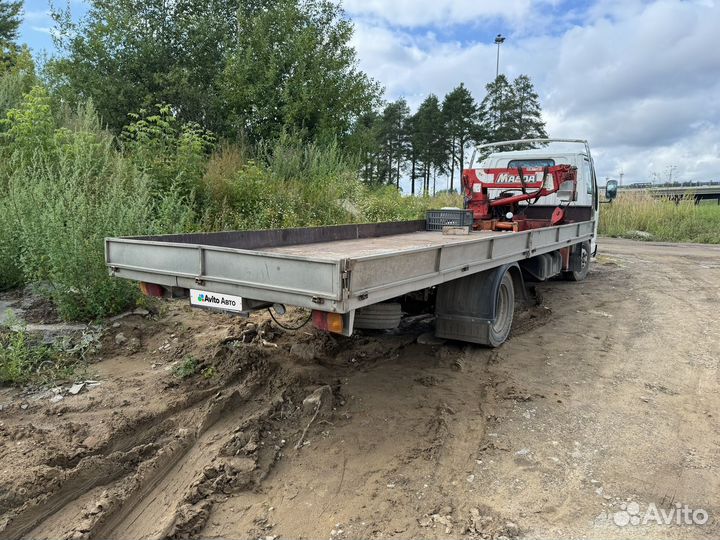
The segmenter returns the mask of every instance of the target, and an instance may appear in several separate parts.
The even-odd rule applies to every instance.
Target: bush
[[[156,195],[162,195],[173,189],[183,197],[192,197],[199,187],[200,180],[204,174],[207,156],[214,144],[214,137],[195,123],[179,124],[177,119],[173,116],[170,105],[162,104],[157,106],[158,114],[150,114],[145,110],[128,115],[134,121],[123,128],[121,137],[128,155],[139,171],[147,175],[151,180],[151,192]]]
[[[113,137],[100,129],[93,109],[89,105],[76,113],[73,129],[58,127],[50,109],[46,93],[41,89],[33,89],[18,109],[9,110],[5,123],[8,127],[5,135],[10,162],[2,179],[8,194],[1,202],[3,227],[0,239],[0,262],[3,266],[2,286],[9,287],[23,282],[46,281],[51,284],[51,295],[63,317],[69,319],[90,319],[108,315],[132,305],[137,295],[136,287],[131,283],[109,277],[104,262],[104,237],[109,236],[174,232],[193,227],[195,220],[190,196],[185,196],[183,188],[171,184],[165,193],[155,194],[150,177],[115,150]]]
[[[179,364],[174,367],[173,371],[173,375],[178,378],[183,379],[189,378],[197,373],[199,366],[197,360],[192,356],[188,356]]]
[[[22,384],[31,380],[36,372],[46,363],[53,366],[57,355],[53,348],[47,345],[31,345],[28,335],[23,331],[16,331],[0,328],[0,384]]]

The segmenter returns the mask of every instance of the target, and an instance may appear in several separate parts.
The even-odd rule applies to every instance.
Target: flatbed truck
[[[559,275],[574,280],[584,279],[594,252],[599,202],[593,163],[587,142],[577,140],[541,139],[495,143],[504,147],[516,144],[533,145],[568,142],[584,144],[583,151],[566,153],[541,149],[495,152],[485,156],[478,168],[463,170],[464,220],[470,212],[473,221],[461,235],[456,226],[429,231],[425,220],[288,229],[183,234],[105,239],[105,259],[110,272],[115,277],[139,281],[144,292],[156,296],[189,296],[192,305],[242,313],[287,305],[310,309],[310,317],[316,328],[349,336],[357,328],[390,328],[399,324],[404,306],[424,304],[436,314],[436,336],[497,347],[503,343],[510,332],[514,310],[524,296],[526,280],[540,281]],[[478,147],[484,153],[495,144]]]

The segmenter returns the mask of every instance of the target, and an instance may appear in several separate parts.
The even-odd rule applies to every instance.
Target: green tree
[[[545,123],[542,119],[542,114],[538,96],[530,79],[527,75],[520,75],[513,81],[514,103],[512,117],[520,135],[518,138],[545,138],[548,136],[545,128]]]
[[[479,114],[481,123],[485,132],[485,137],[488,142],[513,139],[516,133],[516,127],[513,122],[514,96],[513,88],[504,74],[500,74],[493,82],[486,85],[487,94],[481,103]]]
[[[376,184],[380,182],[378,165],[380,152],[379,138],[380,122],[378,113],[371,110],[359,116],[353,125],[352,131],[347,141],[346,148],[349,153],[358,157],[360,165],[360,175],[364,182],[371,184]]]
[[[72,20],[69,4],[65,10],[56,10],[52,13],[56,23],[54,41],[62,54],[48,62],[48,75],[62,98],[72,104],[87,98],[92,99],[104,122],[117,132],[126,123],[128,112],[151,108],[158,103],[172,103],[178,118],[184,121],[194,121],[211,129],[221,126],[224,121],[216,81],[224,66],[224,54],[234,37],[236,3],[232,0],[215,0],[208,2],[193,0],[90,0],[89,12],[78,24]]]
[[[387,184],[395,184],[396,188],[400,189],[400,179],[405,169],[409,147],[408,121],[409,117],[409,108],[405,99],[400,99],[386,105],[382,113],[378,132],[381,151],[381,161],[379,165],[381,180]]]
[[[445,96],[442,106],[444,121],[444,127],[447,138],[447,146],[449,150],[449,156],[450,190],[454,189],[454,173],[456,165],[461,172],[465,164],[465,151],[468,145],[479,138],[478,107],[468,89],[462,83]]]
[[[21,0],[8,2],[4,0],[0,2],[0,42],[4,46],[15,42],[18,36],[19,27],[22,20],[21,15],[23,4]]]
[[[516,78],[511,84],[504,75],[500,75],[496,80],[486,86],[487,93],[480,106],[480,118],[485,130],[485,137],[488,142],[532,138],[547,137],[541,113],[541,109],[538,96],[529,77],[522,75]]]
[[[437,96],[431,93],[421,104],[412,119],[411,142],[411,150],[413,186],[412,192],[415,193],[414,184],[414,179],[420,176],[423,180],[422,189],[425,194],[429,193],[431,173],[436,173],[440,170],[444,170],[448,155],[447,146],[447,137],[444,129],[443,116]],[[416,161],[419,169],[416,175]]]
[[[0,74],[5,71],[14,64],[14,59],[18,52],[18,47],[16,43],[19,27],[22,21],[21,17],[23,4],[22,0],[8,2],[4,0],[0,0]]]
[[[354,28],[339,6],[328,0],[257,0],[242,3],[237,16],[238,34],[222,76],[222,96],[228,107],[232,130],[246,132],[251,140],[276,138],[283,129],[296,132],[309,139],[329,140],[348,135],[355,119],[372,109],[380,93],[379,86],[357,67],[356,54],[350,43]]]

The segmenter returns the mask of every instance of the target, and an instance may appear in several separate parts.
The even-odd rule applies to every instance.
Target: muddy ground
[[[654,244],[602,239],[599,256],[585,283],[550,282],[538,286],[543,302],[520,316],[510,340],[496,351],[458,343],[420,344],[417,339],[433,322],[419,319],[392,334],[368,333],[345,339],[317,334],[309,326],[295,332],[280,331],[264,313],[245,319],[191,309],[182,302],[164,304],[159,314],[133,314],[106,325],[101,348],[90,368],[92,382],[72,396],[67,385],[53,391],[0,390],[0,538],[331,538],[679,538],[717,538],[720,534],[720,431],[719,427],[720,251],[717,247]],[[283,318],[288,325],[302,321],[297,312]],[[685,506],[697,513],[678,518]]]

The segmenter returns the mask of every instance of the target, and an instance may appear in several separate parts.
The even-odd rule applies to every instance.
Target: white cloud
[[[47,21],[51,19],[51,14],[49,10],[44,9],[42,10],[31,10],[23,12],[23,20],[28,22]]]
[[[471,24],[473,19],[481,18],[494,17],[510,20],[518,20],[528,13],[531,8],[531,0],[349,0],[345,0],[342,4],[345,10],[353,16],[368,17],[393,25],[407,27],[413,27],[429,25],[447,25],[459,23]]]
[[[669,166],[675,165],[674,179],[720,179],[720,55],[717,44],[717,31],[720,26],[720,8],[713,1],[693,2],[658,1],[653,2],[605,0],[583,11],[568,11],[554,27],[552,21],[543,22],[544,28],[564,28],[559,35],[523,33],[510,34],[501,51],[501,70],[511,77],[524,73],[532,77],[540,96],[551,136],[588,138],[595,151],[600,176],[615,176],[622,168],[628,181],[649,181],[655,173],[664,180]],[[386,86],[388,99],[404,96],[414,107],[431,91],[441,97],[462,80],[479,100],[483,97],[485,84],[494,78],[496,49],[491,39],[476,43],[441,41],[433,33],[419,34],[401,26],[444,24],[460,13],[447,1],[408,3],[352,0],[345,3],[346,10],[357,13],[355,43],[362,68]],[[475,2],[472,6],[457,2],[469,26],[490,16],[510,18],[542,10],[541,6],[520,2]]]

